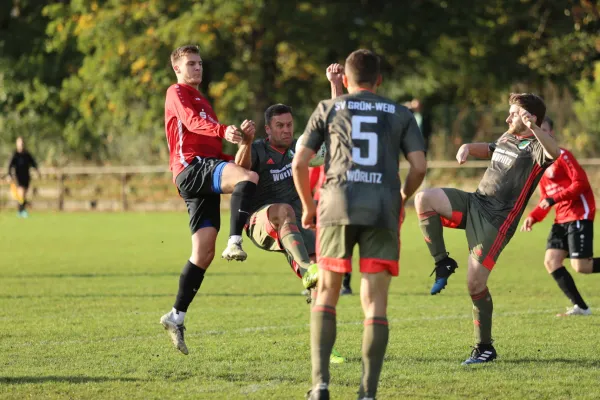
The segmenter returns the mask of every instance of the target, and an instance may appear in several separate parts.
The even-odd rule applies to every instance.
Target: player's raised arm
[[[191,132],[197,134],[206,136],[219,137],[236,144],[242,142],[242,133],[234,126],[229,126],[210,121],[208,118],[202,118],[192,106],[192,99],[188,92],[183,90],[178,90],[177,85],[173,85],[168,89],[166,99],[166,108],[171,109],[185,127]]]
[[[343,81],[344,69],[342,65],[335,63],[328,66],[326,72],[326,76],[331,85],[331,98],[335,98],[344,94],[343,91]]]
[[[547,157],[554,160],[560,156],[560,149],[554,137],[553,137],[548,133],[542,130],[541,127],[536,124],[537,117],[524,109],[525,108],[520,108],[519,113],[523,122],[535,136],[538,140],[542,146]]]
[[[208,136],[212,136],[224,138],[227,125],[216,123],[201,117],[192,106],[192,97],[184,90],[178,90],[178,85],[172,85],[167,91],[166,102],[165,106],[173,111],[184,126],[192,133]]]
[[[489,143],[469,143],[467,144],[463,144],[459,149],[457,153],[456,158],[459,164],[464,164],[467,160],[469,156],[481,159],[490,159],[492,155],[494,149],[494,145]]]
[[[235,156],[235,163],[246,169],[250,170],[252,166],[252,144],[255,136],[254,125],[252,121],[245,120],[241,126],[242,131],[246,132],[241,143]]]

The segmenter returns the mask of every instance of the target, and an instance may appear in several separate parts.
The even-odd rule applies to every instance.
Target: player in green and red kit
[[[296,142],[293,135],[293,119],[291,107],[283,104],[274,104],[265,111],[265,128],[268,138],[252,141],[252,137],[245,138],[239,148],[235,158],[236,164],[257,173],[259,177],[259,183],[249,209],[250,217],[246,226],[246,234],[256,246],[264,250],[284,253],[295,273],[302,278],[305,289],[312,289],[317,283],[317,267],[315,263],[315,235],[313,231],[302,228],[300,222],[303,208],[293,183],[291,168]]]
[[[521,231],[531,231],[533,225],[543,220],[555,205],[556,216],[548,238],[544,262],[546,268],[566,296],[574,305],[556,316],[584,316],[591,315],[591,310],[579,292],[571,275],[563,265],[565,258],[570,258],[573,269],[582,274],[600,273],[600,258],[593,258],[594,221],[596,208],[594,195],[588,177],[571,152],[565,149],[561,149],[561,156],[545,172],[539,184],[541,197],[539,203],[524,221]],[[553,123],[550,118],[546,117],[542,125],[543,130],[554,136]]]
[[[430,294],[437,294],[446,286],[448,278],[457,267],[457,263],[448,256],[443,237],[443,226],[465,230],[470,253],[467,275],[468,288],[473,304],[473,315],[476,344],[471,355],[463,364],[481,363],[494,360],[497,356],[491,336],[493,304],[487,285],[488,278],[501,252],[517,230],[520,218],[544,171],[560,154],[560,150],[554,138],[539,128],[545,116],[546,107],[542,99],[534,94],[511,94],[509,101],[510,107],[507,122],[509,129],[494,143],[472,143],[461,146],[456,157],[459,164],[465,163],[469,156],[492,160],[474,194],[450,188],[427,189],[417,194],[415,203],[420,225],[430,252],[435,261],[436,278]]]
[[[311,195],[308,166],[310,160],[322,144],[326,143],[325,172],[326,178],[320,192],[317,232],[317,252],[319,268],[319,279],[315,304],[311,313],[312,388],[309,395],[312,400],[329,399],[329,357],[336,338],[336,309],[344,274],[351,271],[353,249],[358,243],[360,252],[361,289],[360,296],[365,318],[362,349],[363,371],[358,396],[361,400],[375,398],[388,340],[387,299],[391,278],[399,273],[400,223],[402,201],[410,197],[419,187],[426,173],[426,166],[424,140],[413,115],[407,108],[374,93],[381,82],[379,58],[369,50],[357,50],[348,56],[344,68],[343,82],[349,93],[320,103],[309,120],[293,164],[293,178],[303,205],[303,227],[315,227],[316,206]],[[410,165],[405,184],[402,188],[398,172],[400,155],[403,151]]]
[[[243,228],[248,218],[251,199],[256,190],[258,175],[229,161],[234,157],[222,154],[222,140],[240,144],[243,135],[254,136],[254,122],[246,120],[240,125],[241,132],[233,125],[228,126],[219,123],[215,113],[207,100],[198,90],[202,77],[202,60],[197,46],[182,46],[171,53],[171,63],[178,81],[167,90],[165,105],[165,125],[167,142],[170,154],[170,168],[173,173],[173,180],[188,209],[192,246],[192,252],[180,276],[178,292],[172,310],[161,317],[160,322],[167,331],[175,347],[184,354],[189,354],[184,339],[184,318],[188,308],[204,280],[205,273],[214,258],[216,238],[220,227],[220,193],[231,193],[230,239],[222,257],[228,260],[246,260],[246,255],[241,246]]]

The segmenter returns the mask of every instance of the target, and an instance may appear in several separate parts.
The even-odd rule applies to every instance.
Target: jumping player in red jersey
[[[561,154],[553,165],[546,170],[539,184],[541,196],[540,202],[524,221],[521,231],[531,231],[534,224],[540,222],[546,217],[555,204],[556,216],[548,238],[544,263],[547,270],[555,280],[560,288],[571,301],[573,306],[568,308],[566,312],[556,316],[590,315],[591,311],[580,294],[571,275],[562,263],[568,256],[571,260],[571,265],[576,272],[587,274],[600,272],[600,258],[593,258],[593,223],[595,216],[595,199],[587,175],[575,158],[568,150],[561,148]],[[554,135],[552,119],[546,117],[541,128],[550,134]]]
[[[467,270],[467,287],[472,300],[475,344],[470,357],[462,365],[490,362],[498,356],[492,344],[492,325],[493,303],[487,284],[491,272],[499,256],[518,228],[521,216],[543,173],[560,155],[560,150],[554,138],[540,128],[546,111],[546,106],[541,98],[532,93],[511,94],[509,101],[508,130],[495,143],[472,143],[462,145],[455,157],[460,164],[465,163],[469,156],[492,160],[474,194],[451,188],[426,189],[416,195],[415,204],[421,228],[430,253],[434,259],[436,278],[430,294],[438,294],[446,285],[449,277],[457,267],[457,263],[447,255],[443,236],[443,226],[465,230],[470,253]]]
[[[238,144],[254,137],[255,129],[253,121],[246,120],[240,125],[241,133],[236,126],[220,124],[211,106],[198,89],[202,79],[202,60],[198,47],[189,45],[175,49],[171,55],[171,62],[178,81],[167,90],[165,106],[165,127],[170,156],[170,168],[173,173],[173,180],[188,209],[192,239],[192,253],[180,276],[178,293],[172,311],[164,315],[160,321],[169,334],[176,348],[187,355],[188,350],[184,340],[184,317],[204,278],[205,272],[214,258],[216,238],[220,227],[220,194],[231,194],[231,214],[229,244],[221,256],[228,260],[246,260],[246,255],[241,246],[243,228],[248,218],[251,199],[257,188],[258,175],[235,164],[227,162],[234,158],[222,153],[222,139]]]

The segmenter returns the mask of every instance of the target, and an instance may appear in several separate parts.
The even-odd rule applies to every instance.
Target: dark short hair
[[[268,107],[264,114],[265,122],[266,125],[270,125],[271,121],[274,116],[276,116],[289,113],[292,114],[292,109],[291,107],[284,104],[278,103],[280,104],[275,104]]]
[[[554,123],[552,119],[550,117],[546,116],[545,115],[543,122],[546,122],[549,126],[552,131],[554,128]]]
[[[509,100],[509,105],[516,105],[524,109],[530,113],[536,116],[536,123],[539,127],[543,122],[546,111],[546,107],[544,101],[538,96],[532,93],[511,93]]]
[[[346,58],[345,65],[345,73],[351,81],[357,84],[367,84],[374,85],[377,81],[378,77],[380,74],[380,58],[372,51],[365,49],[360,49],[353,52]]]
[[[188,54],[198,54],[199,56],[200,52],[199,47],[195,45],[187,45],[179,47],[173,51],[170,56],[171,60],[171,64],[175,64],[180,58]]]

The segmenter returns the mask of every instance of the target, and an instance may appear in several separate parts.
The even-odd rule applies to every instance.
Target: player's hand
[[[547,198],[543,200],[542,200],[539,205],[541,209],[545,210],[551,207],[555,204],[554,200],[551,198]]]
[[[225,135],[225,140],[232,143],[237,144],[242,142],[243,138],[242,132],[240,132],[236,126],[232,125],[231,125],[226,128]]]
[[[254,140],[255,134],[255,124],[253,121],[249,120],[244,120],[241,125],[240,128],[243,133],[243,143],[250,143]]]
[[[315,229],[316,227],[316,205],[313,203],[306,206],[308,207],[303,208],[302,218],[301,220],[303,228],[308,229]]]
[[[533,224],[535,224],[535,220],[531,217],[527,217],[524,222],[520,230],[522,232],[530,232],[532,229]]]
[[[401,227],[405,219],[406,214],[404,205],[402,206],[400,214],[400,222],[399,220],[400,225]]]
[[[456,159],[460,165],[464,164],[467,160],[469,155],[469,145],[467,144],[463,144],[459,149],[456,155]]]
[[[520,107],[519,114],[521,118],[521,119],[526,126],[531,130],[533,130],[536,125],[535,124],[537,120],[537,117],[533,115],[524,109]]]
[[[335,63],[328,66],[326,72],[327,79],[332,83],[335,84],[340,84],[342,83],[342,79],[344,72],[344,67],[339,64]]]

